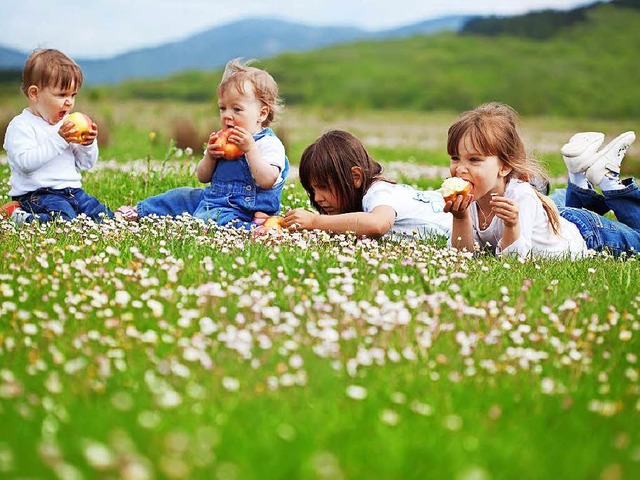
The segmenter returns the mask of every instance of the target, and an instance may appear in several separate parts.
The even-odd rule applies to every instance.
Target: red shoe
[[[10,219],[12,215],[16,209],[20,208],[20,203],[16,201],[10,201],[0,207],[0,218],[3,219]]]

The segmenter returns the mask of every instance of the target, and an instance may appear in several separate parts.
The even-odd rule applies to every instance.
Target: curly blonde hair
[[[264,70],[254,67],[248,65],[255,60],[248,60],[244,62],[239,58],[235,58],[227,63],[221,80],[217,90],[217,95],[220,96],[229,89],[233,88],[242,94],[246,94],[245,85],[247,82],[252,85],[257,99],[268,108],[269,112],[266,118],[262,123],[262,127],[266,127],[275,121],[276,115],[282,112],[283,106],[283,102],[279,95],[278,85],[272,76]]]

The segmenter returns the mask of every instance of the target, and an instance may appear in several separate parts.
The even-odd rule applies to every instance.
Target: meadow
[[[244,479],[450,478],[465,480],[526,478],[615,479],[640,477],[640,258],[614,259],[603,254],[578,261],[500,259],[447,249],[443,238],[400,243],[310,232],[251,238],[248,234],[185,218],[128,223],[118,220],[16,226],[0,222],[0,478]],[[101,165],[85,175],[85,189],[115,208],[179,185],[197,185],[193,173],[201,137],[217,127],[213,105],[163,102],[91,102],[80,98],[78,106],[105,126]],[[327,128],[345,128],[359,135],[393,178],[425,188],[436,188],[447,174],[444,138],[455,113],[325,111],[293,107],[275,127],[285,140],[294,166],[303,148]],[[574,131],[601,130],[611,137],[634,126],[628,121],[525,117],[522,132],[533,150],[546,161],[558,187],[564,182],[564,166],[556,151]],[[283,195],[284,207],[308,206],[307,198],[293,175]],[[634,147],[622,167],[626,173],[638,172],[638,151]],[[9,174],[6,158],[1,158],[0,171],[4,195]],[[182,146],[169,143],[186,124]]]

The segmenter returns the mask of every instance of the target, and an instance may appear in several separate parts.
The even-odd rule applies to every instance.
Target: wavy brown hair
[[[496,156],[513,170],[506,177],[507,182],[512,178],[532,183],[532,179],[541,179],[545,181],[548,177],[545,169],[538,159],[526,153],[524,144],[518,132],[518,114],[511,106],[497,102],[483,104],[472,110],[463,113],[448,129],[447,149],[449,156],[459,156],[459,146],[462,139],[467,139],[479,153],[485,156]],[[556,206],[548,197],[535,190],[542,203],[548,218],[551,229],[557,235],[559,231],[560,216]]]
[[[20,89],[26,95],[30,86],[34,85],[40,88],[45,87],[60,88],[65,90],[73,86],[79,89],[82,85],[84,79],[83,74],[80,68],[73,60],[63,53],[55,49],[36,49],[28,58],[22,72],[22,81]]]
[[[299,168],[299,175],[301,183],[308,194],[312,205],[321,213],[325,213],[319,204],[315,201],[313,188],[311,184],[326,186],[336,195],[340,208],[340,213],[357,212],[362,211],[362,198],[372,184],[378,180],[390,181],[382,176],[383,168],[381,164],[373,159],[359,139],[351,133],[340,130],[333,130],[325,133],[305,149],[301,157]],[[362,171],[362,184],[356,189],[353,178],[352,167],[359,167]]]

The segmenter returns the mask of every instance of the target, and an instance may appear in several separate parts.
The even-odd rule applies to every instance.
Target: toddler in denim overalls
[[[141,201],[134,207],[120,207],[116,213],[132,220],[151,215],[161,215],[178,216],[186,213],[205,221],[212,220],[218,224],[246,228],[251,228],[256,211],[272,216],[279,212],[282,191],[289,168],[284,146],[269,126],[280,108],[277,84],[266,71],[240,63],[237,59],[228,63],[217,91],[221,122],[224,129],[232,129],[227,141],[237,145],[243,153],[239,158],[231,160],[224,159],[217,134],[212,133],[203,157],[196,168],[199,182],[210,184],[203,188],[181,187]]]

